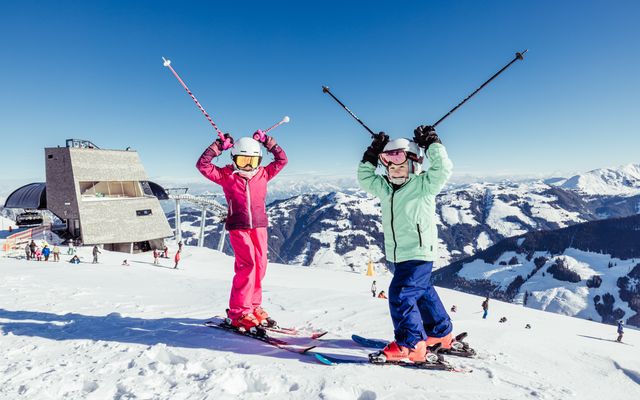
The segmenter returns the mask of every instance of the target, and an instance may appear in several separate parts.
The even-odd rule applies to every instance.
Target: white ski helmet
[[[262,157],[262,150],[259,142],[254,139],[250,137],[243,137],[235,141],[231,150],[231,156],[233,157],[237,155],[255,156]]]
[[[395,150],[402,150],[406,152],[408,161],[409,173],[417,175],[422,172],[422,165],[424,158],[424,150],[411,140],[404,138],[398,138],[389,141],[385,146],[382,153]]]
[[[255,172],[262,159],[262,150],[259,142],[254,139],[250,137],[243,137],[235,141],[231,149],[231,157],[234,162],[233,165],[235,169],[238,169],[235,158],[236,156],[240,156],[259,157],[259,161],[254,169]]]

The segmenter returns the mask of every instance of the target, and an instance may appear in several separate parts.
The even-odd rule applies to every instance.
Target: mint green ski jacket
[[[381,203],[386,259],[391,262],[397,263],[412,260],[435,261],[438,241],[437,234],[435,206],[436,196],[441,190],[451,175],[453,166],[443,145],[437,143],[431,145],[427,152],[427,157],[430,161],[430,166],[428,170],[418,175],[410,174],[407,182],[395,190],[387,178],[375,173],[376,167],[368,162],[361,162],[358,168],[358,180],[362,189],[375,196],[380,197]]]

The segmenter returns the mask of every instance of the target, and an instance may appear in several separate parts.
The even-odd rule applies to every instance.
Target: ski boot
[[[444,351],[451,348],[452,346],[453,341],[453,337],[451,333],[450,333],[445,336],[440,338],[434,337],[428,337],[426,341],[427,348],[428,347],[432,347],[439,343],[441,344],[441,351]]]
[[[277,322],[269,317],[269,315],[262,307],[258,306],[253,311],[253,315],[261,326],[269,328],[277,328]]]
[[[430,347],[440,343],[441,347],[440,352],[444,354],[462,357],[472,357],[476,356],[476,352],[465,342],[462,340],[468,335],[466,331],[453,338],[451,333],[442,338],[431,338],[427,339],[427,346]]]
[[[386,363],[402,364],[423,363],[437,363],[439,360],[438,354],[427,350],[426,341],[419,341],[413,349],[398,345],[397,342],[393,341],[386,346],[383,350],[369,355],[369,359],[371,363],[379,364]]]
[[[255,335],[259,335],[264,332],[264,330],[258,329],[260,324],[253,314],[249,313],[234,319],[227,317],[224,322],[240,332],[248,332]]]

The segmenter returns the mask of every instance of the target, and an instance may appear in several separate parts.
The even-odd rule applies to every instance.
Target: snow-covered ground
[[[640,393],[640,332],[627,329],[624,344],[614,343],[616,327],[493,301],[488,320],[482,320],[479,297],[439,288],[446,307],[456,304],[458,312],[452,315],[457,332],[470,331],[469,342],[479,351],[478,359],[447,358],[456,365],[473,369],[473,373],[429,372],[390,366],[357,365],[325,366],[316,363],[313,357],[283,351],[257,341],[201,326],[202,321],[226,308],[234,259],[207,248],[186,247],[180,269],[170,269],[170,259],[155,267],[150,254],[126,255],[104,251],[100,265],[65,263],[49,263],[0,258],[0,398],[5,399],[363,399],[593,399],[636,398]],[[316,268],[270,264],[265,284],[264,305],[282,325],[328,329],[330,333],[322,339],[320,351],[365,357],[368,350],[355,346],[349,339],[352,332],[375,338],[392,338],[392,329],[385,300],[370,297],[371,280],[376,278],[379,290],[387,287],[391,277],[383,274],[372,278],[360,274]],[[89,247],[79,250],[83,260],[91,260]],[[501,316],[508,317],[507,323],[497,323]],[[131,266],[120,265],[126,256]]]

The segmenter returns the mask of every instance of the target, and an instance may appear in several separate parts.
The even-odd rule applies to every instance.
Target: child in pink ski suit
[[[267,265],[267,229],[268,221],[265,201],[268,181],[274,178],[284,167],[288,161],[285,153],[272,137],[260,133],[260,142],[252,138],[244,137],[235,142],[231,150],[233,163],[221,168],[211,163],[212,159],[220,155],[225,148],[225,143],[219,138],[205,150],[195,166],[205,177],[222,186],[228,206],[228,214],[225,226],[229,234],[229,239],[235,255],[234,275],[230,297],[228,315],[232,325],[241,330],[248,330],[258,325],[264,325],[270,322],[269,315],[261,308],[262,296],[262,280],[265,276]],[[259,166],[262,154],[260,143],[274,156],[274,160],[265,167]],[[227,133],[226,138],[233,140]]]

